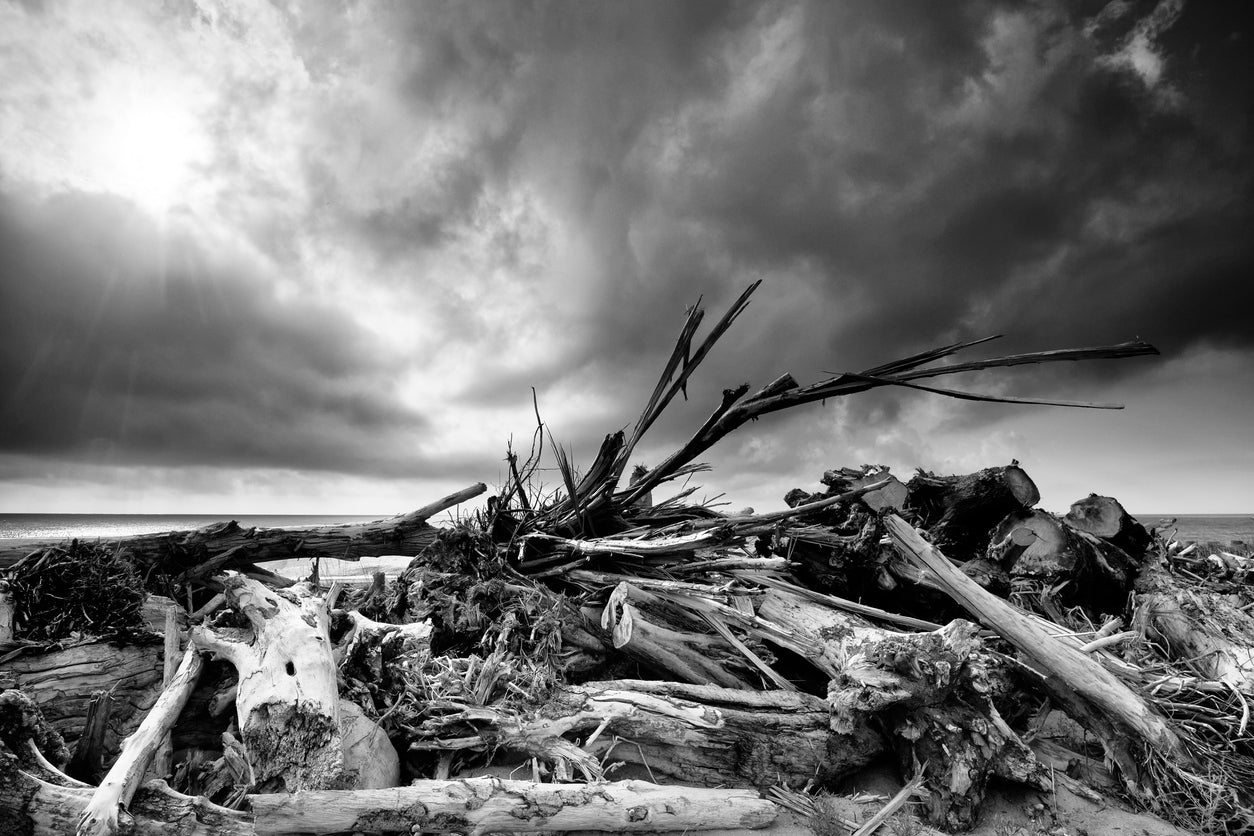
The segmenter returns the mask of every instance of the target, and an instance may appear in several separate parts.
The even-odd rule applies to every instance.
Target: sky
[[[1005,369],[946,380],[985,393],[1125,404],[1119,412],[971,403],[905,390],[871,392],[764,417],[711,449],[695,497],[773,511],[792,486],[816,490],[823,470],[867,463],[956,474],[1019,460],[1053,511],[1096,491],[1140,513],[1254,513],[1254,76],[1249,25],[1238,2],[730,2],[661,0],[554,2],[261,2],[257,0],[0,0],[0,512],[398,514],[477,481],[501,485],[506,444],[527,450],[539,413],[549,433],[586,466],[606,433],[634,424],[690,306],[701,299],[712,322],[751,281],[764,282],[745,311],[634,456],[649,466],[680,445],[735,384],[762,385],[788,371],[803,384],[965,338],[1005,335],[956,359],[1146,339],[1161,356]]]

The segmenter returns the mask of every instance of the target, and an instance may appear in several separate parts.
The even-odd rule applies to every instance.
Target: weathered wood
[[[119,810],[130,803],[153,756],[179,715],[198,679],[203,662],[195,648],[189,647],[168,687],[164,690],[137,730],[123,742],[121,753],[83,810],[76,831],[79,836],[111,836],[119,830]]]
[[[993,529],[989,558],[998,559],[1010,576],[1012,587],[1019,589],[1049,589],[1065,604],[1080,604],[1101,613],[1122,612],[1139,562],[1111,543],[1073,528],[1058,517],[1042,510],[1025,510],[1010,514]],[[1027,542],[1022,548],[1000,548],[1007,543]]]
[[[446,781],[421,781],[407,787],[353,791],[326,791],[247,796],[250,812],[230,811],[202,799],[177,794],[155,781],[137,793],[126,816],[128,832],[140,836],[279,836],[352,832],[449,832],[620,831],[625,832],[694,831],[767,827],[776,817],[777,807],[751,790],[674,787],[631,781],[596,784],[547,784],[481,778]],[[0,746],[0,833],[58,836],[72,832],[91,795],[91,789],[58,785],[35,777],[20,768],[17,757]]]
[[[301,528],[243,528],[233,521],[217,523],[197,530],[159,533],[122,538],[114,542],[139,564],[161,566],[168,571],[190,571],[199,577],[250,563],[320,556],[348,560],[390,554],[416,554],[434,541],[436,530],[427,524],[427,520],[440,512],[485,492],[486,485],[479,483],[405,515],[371,522]],[[33,551],[59,545],[57,540],[16,546],[0,546],[0,568],[6,568]]]
[[[1088,707],[1088,714],[1105,719],[1107,727],[1099,732],[1108,754],[1121,768],[1126,787],[1143,795],[1149,787],[1140,785],[1146,763],[1135,756],[1135,748],[1128,745],[1131,739],[1139,742],[1185,769],[1192,761],[1172,727],[1155,709],[1097,661],[1074,647],[1052,636],[1034,621],[1002,600],[984,590],[950,563],[946,557],[923,539],[910,525],[895,515],[889,515],[885,520],[895,544],[908,556],[932,572],[950,595],[977,618],[1012,643],[1035,668],[1044,674],[1053,694],[1073,709],[1078,702]]]
[[[889,468],[881,465],[876,466],[866,465],[860,469],[848,468],[839,468],[826,471],[821,478],[821,482],[828,486],[829,493],[839,493],[864,487],[876,483],[880,486],[862,495],[859,500],[870,509],[877,512],[886,509],[901,510],[908,498],[907,486],[889,472]]]
[[[1158,642],[1172,658],[1178,660],[1206,679],[1219,680],[1254,697],[1254,597],[1240,588],[1229,594],[1206,588],[1185,585],[1160,557],[1147,565],[1138,577],[1134,622],[1146,636]]]
[[[769,592],[756,613],[821,648],[808,658],[832,677],[828,692],[833,730],[853,735],[867,728],[882,728],[905,773],[917,771],[928,790],[925,816],[932,823],[952,830],[972,827],[990,780],[996,777],[1042,787],[1046,776],[1028,748],[1001,718],[988,696],[994,688],[994,659],[983,652],[973,624],[960,620],[928,633],[897,633],[873,626],[862,619],[779,589]]]
[[[928,531],[932,540],[950,556],[961,561],[984,555],[993,527],[1008,515],[1034,506],[1040,499],[1039,491],[1026,472],[1015,464],[1003,467],[992,467],[971,474],[943,476],[920,472],[907,483],[907,506],[918,518],[920,526]]]
[[[225,594],[232,608],[247,619],[252,629],[214,628],[204,625],[192,629],[193,644],[230,662],[238,672],[236,712],[241,737],[260,787],[292,791],[337,786],[343,775],[343,758],[338,712],[339,697],[328,627],[329,615],[324,600],[309,586],[301,583],[290,590],[275,591],[234,572],[224,579]]]
[[[1135,518],[1131,517],[1115,498],[1092,494],[1072,504],[1063,521],[1074,529],[1106,540],[1130,555],[1137,556],[1143,553],[1152,540],[1149,533]]]
[[[84,643],[66,649],[43,653],[29,652],[0,665],[0,689],[23,688],[32,698],[54,728],[72,745],[78,740],[84,728],[92,695],[106,689],[112,692],[114,703],[104,740],[103,752],[106,761],[116,755],[121,740],[135,730],[160,693],[163,664],[159,645],[120,645],[97,641]]]
[[[477,729],[476,738],[433,736],[414,747],[424,751],[459,748],[504,749],[536,757],[553,766],[558,777],[579,774],[591,779],[601,779],[601,762],[622,761],[648,766],[652,773],[707,786],[769,786],[783,780],[812,779],[825,786],[865,765],[885,751],[877,732],[865,726],[848,734],[832,732],[828,705],[821,698],[798,692],[765,692],[649,680],[613,680],[559,688],[544,704],[525,714],[478,707],[443,718],[442,730],[467,724]]]
[[[630,583],[620,583],[615,588],[605,606],[599,613],[600,626],[610,635],[614,647],[648,667],[689,683],[699,685],[709,684],[735,688],[753,688],[739,652],[719,636],[705,631],[706,625],[685,620],[678,623],[663,612],[657,596]],[[590,608],[585,613],[590,619],[599,615]]]
[[[98,783],[103,769],[104,741],[113,704],[113,697],[109,691],[102,690],[94,693],[90,699],[83,731],[76,745],[73,756],[66,768],[66,774],[94,785]]]

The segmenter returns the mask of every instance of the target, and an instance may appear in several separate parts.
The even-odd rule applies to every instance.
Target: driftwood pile
[[[303,530],[245,530],[233,524],[104,544],[50,544],[0,556],[0,833],[252,833],[662,831],[756,828],[768,825],[782,806],[809,814],[818,796],[877,760],[893,760],[921,817],[947,831],[971,828],[992,779],[1124,797],[1197,831],[1237,832],[1254,824],[1254,762],[1249,703],[1254,697],[1254,624],[1249,559],[1235,554],[1201,555],[1141,526],[1111,497],[1089,496],[1060,516],[1039,510],[1036,486],[1017,463],[953,477],[919,472],[904,483],[883,467],[836,468],[822,475],[822,492],[792,491],[783,511],[729,515],[687,502],[691,489],[655,502],[660,486],[702,470],[697,458],[736,427],[771,411],[891,384],[962,398],[1008,401],[918,383],[933,376],[1004,366],[1154,353],[1143,343],[943,364],[963,343],[803,387],[787,374],[758,391],[733,388],[689,441],[656,466],[625,473],[638,442],[746,305],[755,284],[698,344],[701,309],[693,308],[650,401],[632,431],[612,433],[582,474],[538,424],[528,457],[507,451],[508,479],[482,509],[443,529],[428,525],[431,516],[487,492],[480,484],[393,521]],[[413,555],[404,573],[360,586],[321,583],[318,571],[300,583],[263,568],[276,559]],[[546,492],[535,479],[545,449],[555,456],[562,484]]]

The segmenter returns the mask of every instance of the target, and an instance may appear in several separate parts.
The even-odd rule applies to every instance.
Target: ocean
[[[106,540],[139,534],[192,529],[233,518],[243,527],[305,527],[367,521],[384,518],[389,515],[129,515],[54,514],[0,514],[0,542],[59,540]],[[1182,541],[1254,544],[1254,515],[1194,515],[1148,514],[1135,516],[1147,527],[1159,528],[1165,534],[1174,531],[1172,538]],[[1176,521],[1173,526],[1163,528],[1163,522],[1174,517]]]

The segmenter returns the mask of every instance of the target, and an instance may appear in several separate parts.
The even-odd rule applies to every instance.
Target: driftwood
[[[1067,604],[1081,604],[1096,612],[1115,613],[1122,610],[1136,573],[1137,565],[1131,556],[1109,542],[1071,527],[1064,519],[1040,510],[1025,510],[1008,515],[993,529],[988,558],[1001,566],[1007,572],[1016,591],[1048,598],[1057,598]]]
[[[175,675],[135,732],[124,741],[121,753],[82,811],[77,829],[78,836],[110,836],[119,831],[119,811],[129,805],[150,762],[173,725],[198,679],[202,664],[200,654],[189,646]]]
[[[487,486],[478,483],[408,514],[374,522],[300,528],[243,528],[233,521],[218,523],[193,531],[170,532],[122,538],[111,543],[140,565],[161,567],[172,575],[183,571],[190,577],[204,578],[220,571],[262,562],[320,556],[347,560],[390,554],[415,554],[433,542],[436,530],[426,523],[428,519],[447,509],[484,493]],[[16,546],[0,546],[0,570],[12,566],[27,555],[60,545],[57,540]]]
[[[998,522],[1008,515],[1032,508],[1040,499],[1038,488],[1022,468],[1013,464],[1003,467],[988,468],[972,474],[956,476],[941,476],[920,472],[908,482],[906,506],[917,516],[917,524],[928,532],[932,541],[952,558],[964,560],[982,556],[989,539],[989,533]]]
[[[343,779],[344,764],[338,710],[339,696],[328,628],[329,614],[325,600],[307,585],[299,585],[291,591],[272,591],[256,581],[238,574],[229,574],[224,581],[225,594],[233,609],[248,620],[249,628],[197,626],[192,632],[193,644],[230,662],[237,669],[236,713],[241,736],[258,785],[294,791],[335,786]]]
[[[754,791],[660,786],[637,781],[563,785],[481,778],[450,781],[421,781],[410,786],[381,790],[327,791],[247,796],[250,812],[231,811],[200,799],[177,794],[155,781],[135,794],[127,815],[128,832],[142,836],[273,836],[351,832],[520,832],[604,829],[633,832],[762,828],[775,819],[777,807]],[[0,808],[5,811],[1,832],[53,834],[71,833],[92,797],[92,790],[55,775],[36,776],[8,746],[0,746]]]
[[[53,727],[73,746],[83,733],[93,695],[101,691],[111,691],[113,705],[103,738],[102,751],[106,759],[116,755],[121,740],[135,730],[160,693],[163,668],[160,645],[122,646],[106,642],[90,641],[62,650],[39,652],[37,647],[0,665],[0,690],[21,687],[35,702]]]
[[[1095,715],[1105,720],[1104,729],[1097,731],[1110,759],[1119,766],[1127,789],[1145,797],[1152,785],[1146,773],[1145,751],[1186,768],[1193,761],[1175,731],[1159,712],[1097,661],[1048,633],[1034,620],[984,590],[958,570],[909,525],[894,514],[887,517],[889,531],[899,549],[935,575],[942,586],[970,612],[1013,644],[1030,664],[1046,677],[1047,688],[1074,711],[1080,701],[1089,720]]]
[[[1226,589],[1214,586],[1186,585],[1180,576],[1172,572],[1165,558],[1160,557],[1147,566],[1138,579],[1134,621],[1148,638],[1160,644],[1171,658],[1176,659],[1205,679],[1217,681],[1254,699],[1254,598],[1243,584]]]

